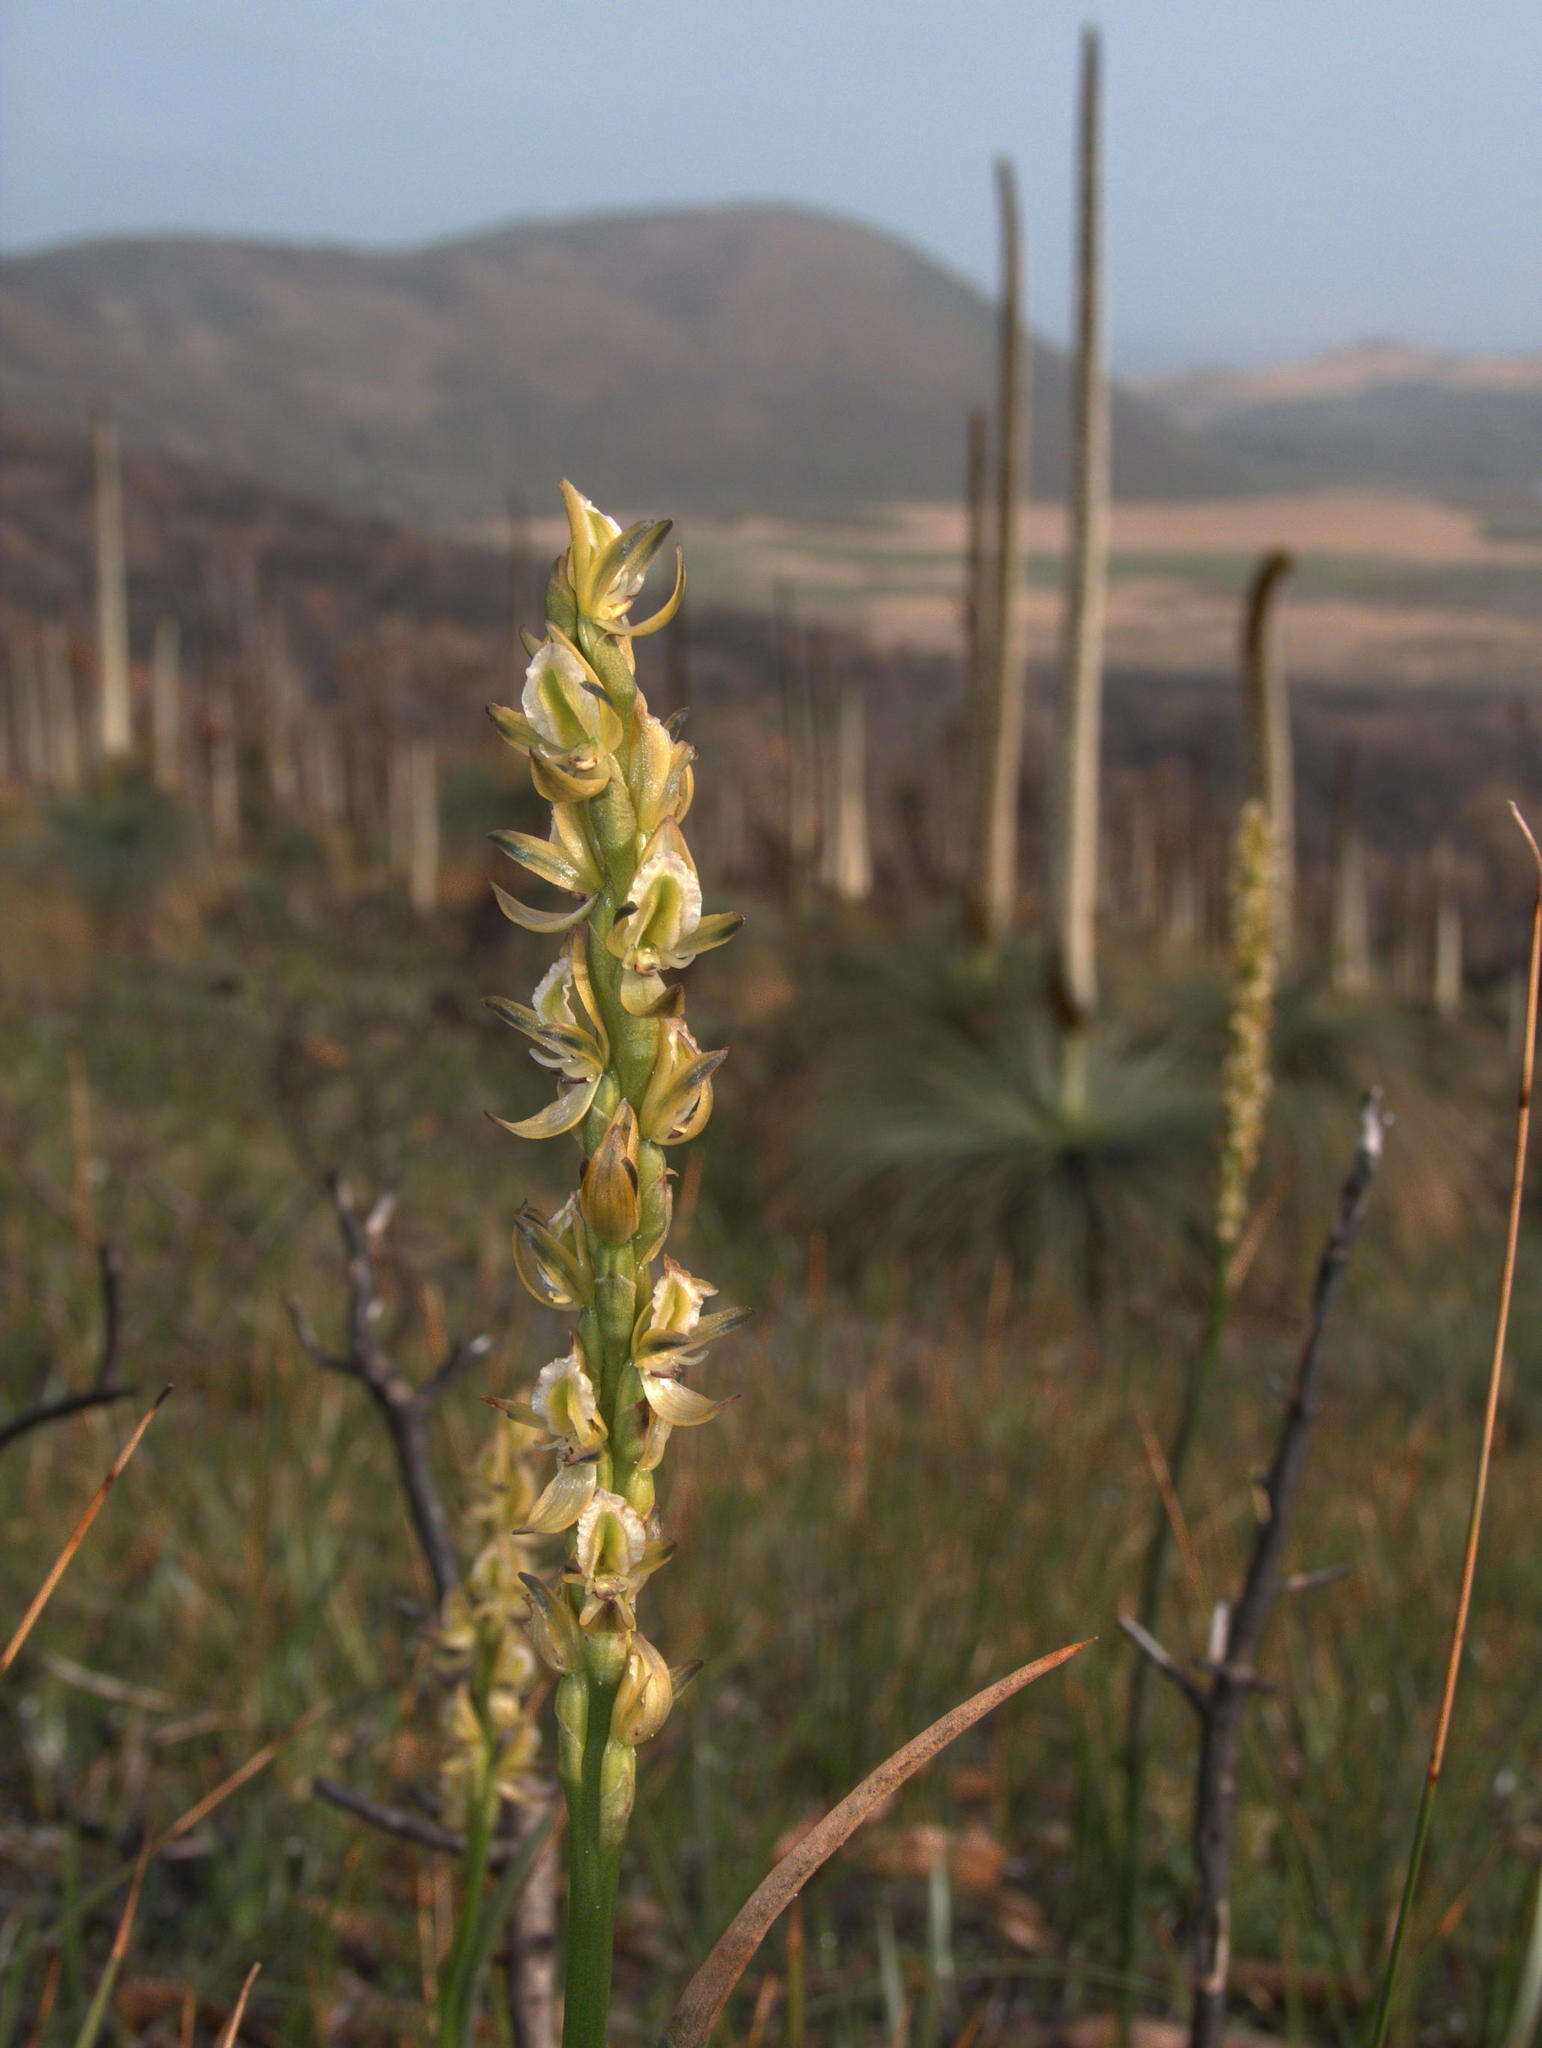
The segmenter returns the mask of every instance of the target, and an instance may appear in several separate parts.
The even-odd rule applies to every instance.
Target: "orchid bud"
[[[673,1703],[673,1689],[668,1667],[659,1650],[640,1634],[633,1634],[626,1669],[612,1711],[611,1728],[614,1736],[634,1747],[656,1735],[663,1726]]]
[[[621,1100],[592,1156],[584,1165],[578,1202],[585,1222],[596,1239],[616,1247],[630,1242],[640,1227],[637,1120],[630,1102]]]

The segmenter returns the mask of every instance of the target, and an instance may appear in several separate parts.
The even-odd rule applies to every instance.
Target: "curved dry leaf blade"
[[[216,2048],[234,2048],[239,2027],[252,1986],[261,1967],[261,1963],[253,1963],[242,1986],[235,2005],[217,2039]]]
[[[665,2034],[666,2048],[703,2048],[723,2007],[772,1925],[812,1876],[893,1793],[964,1732],[1004,1702],[1087,1647],[1092,1637],[1036,1660],[986,1688],[947,1713],[880,1765],[818,1823],[764,1879],[724,1932],[682,1994]]]
[[[171,1390],[168,1385],[141,1420],[114,1462],[68,1539],[0,1657],[0,1675],[8,1670],[54,1591],[115,1482],[133,1455],[146,1429]]]

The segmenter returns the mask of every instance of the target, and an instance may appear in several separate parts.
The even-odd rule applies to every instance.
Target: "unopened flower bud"
[[[599,1831],[602,1846],[617,1850],[624,1840],[635,1796],[635,1749],[613,1736],[607,1743],[602,1757],[599,1802]]]
[[[536,1651],[551,1668],[561,1674],[572,1675],[581,1671],[583,1664],[583,1645],[576,1619],[566,1598],[559,1593],[554,1596],[541,1580],[530,1574],[520,1574],[530,1599],[526,1628]]]
[[[640,1634],[633,1635],[624,1676],[612,1710],[612,1735],[634,1747],[656,1735],[663,1726],[673,1703],[673,1689],[669,1670],[659,1650]]]
[[[580,1209],[588,1229],[603,1243],[617,1246],[630,1242],[640,1228],[637,1121],[630,1103],[623,1099],[616,1109],[592,1157],[585,1163],[579,1196]]]

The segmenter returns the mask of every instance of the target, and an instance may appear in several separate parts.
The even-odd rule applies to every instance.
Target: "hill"
[[[1263,371],[1208,371],[1147,383],[1140,388],[1203,439],[1217,457],[1247,472],[1261,488],[1292,488],[1347,483],[1396,487],[1534,491],[1542,481],[1542,357],[1482,358],[1437,354],[1379,341]]]
[[[720,511],[845,509],[866,499],[957,499],[966,413],[990,390],[994,316],[982,294],[895,239],[839,218],[767,205],[526,224],[399,253],[182,238],[101,241],[0,263],[0,402],[15,418],[77,429],[92,406],[110,404],[128,442],[396,518],[450,525],[501,513],[510,495],[541,500],[552,476],[567,471],[604,502]],[[1113,402],[1116,489],[1141,499],[1225,489],[1234,472],[1154,405],[1120,391]],[[1034,344],[1033,480],[1036,493],[1058,495],[1065,477],[1066,365],[1058,351]]]

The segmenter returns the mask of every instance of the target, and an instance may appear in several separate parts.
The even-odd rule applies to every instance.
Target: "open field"
[[[1296,496],[1116,504],[1112,520],[1108,645],[1111,664],[1177,672],[1215,672],[1234,666],[1238,601],[1257,555],[1271,547],[1290,547],[1300,563],[1289,597],[1288,649],[1294,671],[1313,681],[1417,687],[1432,683],[1505,686],[1535,681],[1542,614],[1542,526],[1498,522],[1491,511],[1385,494],[1320,492]],[[865,522],[822,525],[759,519],[725,523],[681,522],[696,592],[709,602],[728,594],[770,608],[777,585],[790,587],[805,613],[839,620],[884,646],[956,650],[964,517],[957,505],[874,509]],[[1030,658],[1051,658],[1058,644],[1065,516],[1059,507],[1034,504],[1027,522],[1029,592],[1025,630]],[[542,524],[538,544],[555,548],[558,529]]]
[[[297,1293],[329,1340],[342,1312],[340,1255],[318,1174],[336,1164],[365,1189],[400,1176],[400,1214],[383,1274],[392,1344],[420,1372],[454,1333],[488,1329],[494,1352],[446,1405],[436,1449],[449,1498],[489,1423],[477,1396],[525,1385],[556,1331],[511,1283],[507,1227],[520,1197],[554,1198],[562,1148],[516,1147],[482,1116],[531,1108],[536,1078],[477,997],[533,981],[540,943],[488,933],[471,900],[423,926],[365,887],[337,897],[314,865],[256,847],[245,870],[174,858],[129,902],[82,899],[65,879],[78,820],[12,803],[0,842],[9,918],[0,1002],[5,1398],[89,1377],[98,1340],[93,1247],[109,1239],[124,1261],[124,1376],[177,1389],[45,1618],[3,1703],[0,2036],[20,2041],[52,1954],[71,2028],[106,1947],[134,1846],[257,1756],[260,1770],[152,1868],[116,2020],[123,2042],[174,2041],[189,1986],[215,2026],[250,1962],[264,1961],[246,2039],[288,2044],[408,2039],[444,1922],[446,1866],[429,1851],[386,1844],[311,1796],[319,1771],[409,1806],[436,1772],[435,1687],[421,1641],[426,1583],[362,1392],[306,1361],[283,1307]],[[920,930],[790,926],[761,894],[747,936],[698,973],[701,1041],[733,1046],[710,1136],[680,1184],[679,1251],[760,1313],[722,1358],[732,1409],[672,1457],[667,1515],[682,1554],[649,1597],[658,1639],[707,1671],[642,1761],[640,1804],[622,1887],[619,2038],[651,2041],[666,2002],[788,1830],[949,1701],[1025,1656],[1091,1631],[1100,1642],[926,1780],[810,1890],[803,1907],[808,2039],[859,2048],[891,2037],[893,1986],[917,2031],[1014,2043],[1111,2007],[1121,1699],[1129,1669],[1112,1618],[1130,1596],[1155,1491],[1142,1426],[1165,1433],[1199,1313],[1219,1006],[1213,963],[1161,968],[1126,936],[1110,963],[1108,1057],[1132,1034],[1165,1047],[1198,1105],[1189,1139],[1101,1192],[1111,1231],[1089,1296],[1084,1239],[1062,1223],[1027,1245],[955,1204],[935,1213],[964,1235],[944,1257],[889,1234],[882,1205],[831,1201],[824,1134],[855,1083],[908,1059],[903,989],[947,982],[947,950]],[[1333,1335],[1328,1389],[1292,1566],[1347,1565],[1349,1576],[1282,1615],[1247,1750],[1236,1893],[1237,2010],[1280,2039],[1350,2045],[1399,1881],[1441,1656],[1471,1468],[1513,1081],[1499,1007],[1444,1028],[1408,1009],[1338,1005],[1309,989],[1290,1006],[1259,1212],[1268,1220],[1207,1423],[1190,1505],[1191,1552],[1165,1627],[1179,1652],[1199,1650],[1211,1599],[1235,1577],[1252,1522],[1251,1493],[1362,1081],[1381,1079],[1399,1120]],[[1542,1842],[1542,1619],[1537,1608],[1542,1244],[1531,1222],[1473,1640],[1416,1939],[1407,2037],[1439,2045],[1494,2039],[1515,1983],[1523,1912]],[[125,1428],[118,1410],[38,1434],[0,1456],[1,1598],[16,1613]],[[1157,2011],[1179,2002],[1192,1728],[1164,1699],[1152,1796],[1150,1934],[1141,1995]],[[754,1969],[731,2036],[744,2041],[755,1997],[785,2001],[789,1952],[779,1935]],[[936,1944],[937,1868],[946,1871],[947,1935]]]

